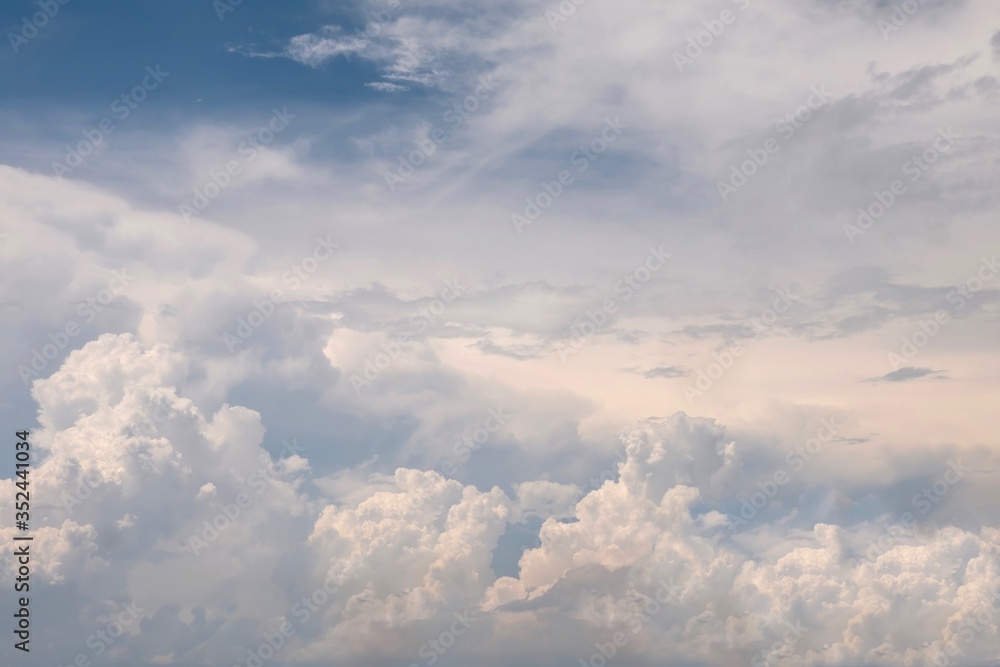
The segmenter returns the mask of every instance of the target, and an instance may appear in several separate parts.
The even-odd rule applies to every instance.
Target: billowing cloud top
[[[988,0],[627,2],[299,1],[264,7],[234,1],[109,9],[54,1],[0,9],[7,31],[0,194],[1,416],[12,440],[0,478],[0,575],[11,610],[30,597],[30,654],[7,632],[2,664],[219,666],[656,665],[987,665],[1000,659],[1000,537],[995,416],[998,394],[998,51],[1000,20]],[[29,472],[17,476],[14,431],[30,430]],[[16,506],[28,480],[30,512]],[[26,567],[31,590],[14,591]]]

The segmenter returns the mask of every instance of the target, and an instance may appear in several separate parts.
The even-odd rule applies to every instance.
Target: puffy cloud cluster
[[[777,664],[911,664],[960,650],[967,660],[995,658],[1000,647],[997,628],[1000,617],[1000,531],[990,526],[968,531],[950,525],[930,535],[895,533],[873,551],[871,521],[843,527],[816,522],[812,530],[773,535],[764,544],[725,539],[727,518],[712,508],[700,488],[710,488],[738,464],[737,447],[726,439],[724,430],[711,422],[678,415],[664,422],[644,424],[626,436],[628,459],[619,466],[619,478],[582,498],[570,523],[549,519],[541,528],[541,546],[523,554],[520,577],[500,579],[489,596],[498,609],[554,620],[587,619],[587,631],[577,634],[582,658],[590,655],[593,636],[605,641],[619,630],[631,636],[643,608],[647,608],[643,634],[628,644],[629,657],[641,663],[652,654],[715,664],[752,656]]]
[[[261,446],[266,431],[254,411],[224,405],[209,417],[178,392],[188,368],[185,358],[161,345],[147,347],[128,335],[106,335],[71,354],[61,369],[33,386],[42,428],[33,438],[39,457],[33,479],[38,511],[34,586],[43,600],[60,600],[61,621],[88,630],[79,636],[42,635],[56,644],[52,658],[66,661],[91,650],[85,639],[133,603],[141,616],[106,653],[118,661],[200,661],[210,665],[243,658],[277,628],[291,629],[276,664],[322,664],[332,652],[357,660],[456,661],[473,657],[501,665],[512,656],[560,655],[563,665],[613,650],[623,664],[649,664],[659,659],[720,664],[757,659],[759,664],[920,664],[950,652],[970,660],[995,658],[1000,648],[1000,529],[946,526],[922,535],[895,533],[873,553],[868,546],[884,532],[873,518],[841,526],[815,521],[811,529],[779,533],[762,524],[749,539],[733,539],[721,509],[731,494],[726,484],[751,455],[717,423],[684,415],[644,422],[624,433],[625,454],[615,478],[581,496],[578,486],[540,480],[521,482],[513,499],[498,487],[485,492],[430,472],[402,468],[339,502],[309,491],[309,463],[295,451],[275,462]],[[494,549],[509,525],[530,516],[544,516],[537,547],[524,551],[517,577],[496,577],[492,563]],[[13,563],[12,548],[0,552],[7,571]],[[12,529],[4,528],[3,544],[11,544]]]
[[[991,451],[996,400],[996,334],[986,326],[999,298],[992,286],[976,294],[903,376],[885,375],[882,361],[976,271],[982,250],[996,241],[996,30],[991,1],[929,2],[884,39],[879,27],[896,9],[870,0],[691,3],[503,2],[484,6],[447,0],[414,3],[361,0],[362,36],[351,30],[298,25],[276,53],[318,70],[336,60],[363,61],[363,76],[344,78],[382,91],[447,90],[458,99],[406,97],[399,106],[303,109],[296,123],[190,225],[174,213],[196,183],[232,159],[243,136],[266,119],[252,103],[220,109],[215,127],[159,118],[156,133],[115,131],[114,156],[63,180],[0,165],[4,327],[0,355],[10,368],[29,364],[73,322],[78,333],[24,376],[5,375],[3,414],[13,418],[38,405],[33,492],[35,649],[51,664],[71,664],[79,654],[105,664],[378,664],[604,664],[679,664],[882,665],[972,664],[997,660],[1000,569]],[[662,242],[675,252],[670,265],[564,364],[550,351],[612,294],[619,276]],[[616,144],[587,165],[524,237],[510,230],[509,214],[573,163],[607,121],[618,116],[628,127]],[[945,127],[957,132],[955,146],[853,244],[843,229]],[[345,249],[295,289],[233,353],[222,340],[308,258],[318,233]],[[400,192],[386,190],[384,172],[445,126],[449,136]],[[682,70],[674,64],[723,8],[748,8]],[[716,188],[777,136],[781,148],[723,203]],[[404,332],[414,337],[361,393],[348,381]],[[681,408],[703,415],[644,420],[626,432],[614,474],[602,475],[619,425]],[[468,118],[453,111],[488,72],[501,84]],[[716,379],[711,359],[753,327],[747,353]],[[447,310],[426,318],[443,281],[457,276],[470,286]],[[480,448],[461,447],[496,407],[511,416]],[[107,290],[112,269],[136,276],[95,318],[87,308]],[[937,496],[936,477],[958,453],[969,469],[958,485]],[[794,305],[762,329],[774,292],[795,282]],[[47,150],[4,139],[5,153],[48,168]],[[900,526],[922,486],[935,493],[915,531]],[[852,424],[801,456],[823,416]],[[12,515],[0,527],[0,575],[14,567]],[[704,372],[716,382],[697,402],[686,402],[680,388]],[[751,492],[770,503],[734,531],[733,521]],[[308,443],[274,455],[283,435],[299,432]],[[15,486],[5,478],[0,493],[5,511]],[[501,562],[505,548],[520,555],[517,568]],[[99,639],[121,617],[123,635]],[[806,108],[817,86],[831,95]]]
[[[41,429],[31,434],[37,461],[29,477],[33,502],[32,524],[37,534],[33,590],[42,589],[41,597],[58,601],[56,619],[75,630],[61,635],[53,658],[71,661],[78,652],[94,654],[85,640],[108,610],[134,601],[146,611],[147,631],[134,624],[117,644],[124,660],[153,657],[143,653],[143,636],[157,632],[158,617],[185,618],[175,629],[176,638],[205,630],[192,619],[210,617],[218,623],[234,605],[248,605],[261,594],[255,588],[233,588],[243,576],[266,579],[283,552],[278,543],[294,534],[294,520],[310,510],[298,487],[309,466],[297,453],[275,462],[261,446],[265,430],[253,410],[224,405],[208,418],[177,392],[176,384],[187,375],[187,360],[159,344],[148,349],[132,336],[108,334],[71,353],[59,371],[33,385]],[[53,640],[58,623],[39,629],[38,644]],[[12,544],[13,528],[3,528],[4,544]],[[13,548],[4,547],[5,565],[11,568]],[[4,493],[13,496],[13,480],[3,480]]]

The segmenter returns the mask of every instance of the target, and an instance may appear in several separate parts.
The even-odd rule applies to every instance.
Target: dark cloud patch
[[[866,379],[865,382],[903,382],[927,377],[931,377],[935,379],[948,379],[944,371],[936,371],[930,368],[910,367],[904,367],[880,377]]]
[[[541,358],[544,354],[544,349],[540,347],[533,347],[521,345],[504,347],[497,344],[493,341],[488,339],[483,339],[470,346],[485,354],[504,356],[521,361],[525,360]]]
[[[640,374],[647,379],[670,378],[688,377],[691,373],[690,369],[682,366],[664,366],[662,365],[655,368],[643,371],[639,369],[622,369],[626,372],[635,372]]]
[[[636,367],[629,367],[618,369],[618,372],[640,375],[647,379],[687,377],[691,375],[691,370],[682,366],[671,366],[662,365],[651,369],[644,369]]]

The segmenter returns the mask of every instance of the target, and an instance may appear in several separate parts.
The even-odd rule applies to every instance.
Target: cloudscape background
[[[1000,659],[1000,543],[997,428],[1000,370],[1000,14],[992,0],[717,0],[687,1],[223,0],[192,2],[44,0],[0,7],[0,263],[0,424],[32,431],[32,652],[15,651],[5,615],[4,665],[334,666],[449,665],[991,665]],[[0,561],[4,609],[14,610],[14,447],[0,479]]]

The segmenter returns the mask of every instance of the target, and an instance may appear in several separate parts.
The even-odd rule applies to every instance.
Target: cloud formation
[[[249,2],[232,8],[197,55],[198,77],[174,46],[171,80],[72,172],[56,178],[51,163],[89,142],[107,90],[132,89],[115,68],[156,51],[125,51],[98,69],[67,63],[80,82],[16,79],[42,67],[43,31],[13,61],[0,179],[3,421],[32,427],[36,602],[45,613],[34,638],[47,663],[226,665],[536,664],[861,665],[986,664],[1000,655],[996,450],[998,268],[996,10],[987,0],[924,3],[913,15],[873,2],[561,3],[364,2],[263,14]],[[14,568],[12,507],[2,499],[0,576]],[[52,39],[93,41],[61,12],[49,28]],[[185,220],[178,206],[215,189],[209,206]],[[652,247],[671,254],[654,272],[648,262]],[[98,102],[77,101],[79,87],[102,92]],[[110,643],[96,637],[116,622],[124,630]],[[12,499],[15,479],[1,479],[0,498]],[[268,125],[277,112],[290,121],[278,134]],[[179,33],[142,16],[179,45]],[[533,218],[518,235],[512,214]]]

